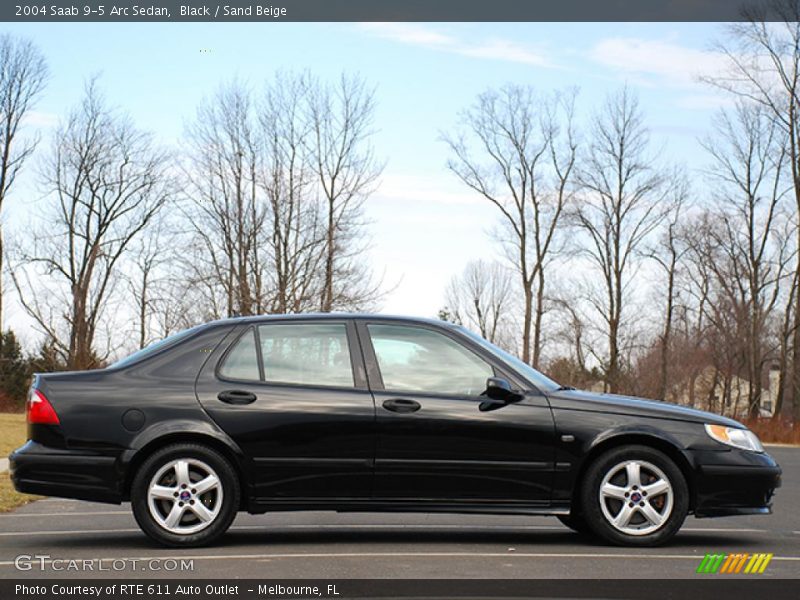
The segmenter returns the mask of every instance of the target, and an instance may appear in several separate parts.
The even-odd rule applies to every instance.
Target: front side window
[[[353,387],[354,383],[345,323],[305,323],[303,324],[269,324],[259,326],[259,334],[264,371],[264,377],[267,382],[277,382],[310,385]]]
[[[494,376],[492,367],[468,349],[445,335],[425,328],[396,325],[370,324],[368,328],[385,389],[389,391],[410,391],[456,395],[478,396],[485,391],[487,378]]]

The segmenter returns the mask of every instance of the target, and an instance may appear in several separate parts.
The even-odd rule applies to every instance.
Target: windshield
[[[555,391],[561,388],[560,384],[554,381],[513,355],[503,350],[464,327],[458,326],[459,329],[482,347],[487,350],[492,354],[508,364],[537,387],[541,391],[546,391],[550,392]]]
[[[200,325],[181,331],[149,345],[110,365],[108,368],[113,369],[123,367],[139,361],[161,350],[171,346],[187,338],[204,325]]]

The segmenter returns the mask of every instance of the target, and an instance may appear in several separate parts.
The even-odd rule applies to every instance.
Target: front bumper
[[[734,450],[723,452],[707,452],[697,456],[697,467],[695,481],[695,495],[694,512],[696,517],[714,517],[736,515],[770,514],[775,491],[781,484],[781,469],[769,454]]]
[[[13,451],[9,457],[10,476],[16,490],[25,493],[113,503],[121,503],[122,495],[119,483],[122,479],[116,468],[116,457],[83,453],[44,446],[29,440],[25,445]]]

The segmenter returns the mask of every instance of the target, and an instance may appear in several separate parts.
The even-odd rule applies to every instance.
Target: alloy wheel
[[[641,460],[626,460],[609,469],[599,486],[599,498],[602,514],[612,527],[625,534],[639,536],[650,534],[662,527],[668,520],[672,512],[674,500],[673,486],[663,471],[651,463]]]
[[[212,524],[219,514],[223,503],[223,486],[217,473],[206,462],[193,458],[179,458],[166,463],[155,474],[149,483],[147,497],[149,511],[154,520],[163,528],[173,534],[187,535],[199,532]]]

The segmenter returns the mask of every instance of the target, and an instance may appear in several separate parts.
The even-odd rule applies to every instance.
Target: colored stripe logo
[[[759,574],[764,573],[773,556],[773,553],[758,553],[750,555],[749,553],[734,553],[730,554],[706,554],[697,569],[696,573],[709,574]]]

